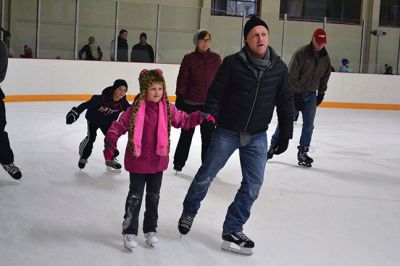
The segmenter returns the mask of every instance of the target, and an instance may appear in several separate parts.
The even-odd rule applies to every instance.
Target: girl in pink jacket
[[[167,169],[169,160],[170,138],[171,127],[187,129],[194,128],[205,120],[215,123],[215,119],[211,115],[198,111],[190,114],[180,111],[168,101],[165,82],[162,71],[158,69],[151,70],[143,69],[139,75],[140,93],[135,99],[134,103],[120,117],[118,121],[114,121],[106,134],[104,156],[108,166],[113,163],[112,158],[119,137],[128,131],[128,141],[125,153],[124,165],[126,170],[130,173],[130,185],[125,207],[124,221],[122,225],[124,246],[131,251],[137,246],[138,221],[145,185],[146,189],[145,203],[146,209],[144,214],[143,229],[146,242],[153,247],[158,241],[157,230],[158,208],[163,171]]]

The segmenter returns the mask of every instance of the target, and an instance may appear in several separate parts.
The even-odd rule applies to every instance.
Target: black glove
[[[295,93],[294,96],[294,103],[296,110],[301,111],[303,110],[304,106],[304,101],[301,93]]]
[[[176,106],[178,110],[183,110],[184,106],[184,99],[183,95],[177,94],[176,95],[176,99],[175,106]]]
[[[66,124],[71,124],[75,122],[79,117],[79,112],[78,114],[77,109],[78,108],[74,107],[67,113],[66,118]]]
[[[290,140],[284,139],[278,139],[278,140],[274,147],[273,153],[278,155],[279,154],[280,154],[286,151],[288,147],[289,141]]]
[[[319,106],[323,100],[324,98],[324,93],[318,93],[316,102],[316,106]]]

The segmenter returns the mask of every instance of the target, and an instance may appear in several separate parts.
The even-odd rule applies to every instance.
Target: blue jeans
[[[209,187],[214,178],[217,174],[224,166],[235,150],[239,149],[240,162],[242,173],[242,180],[241,185],[233,201],[228,208],[223,228],[223,234],[228,234],[234,232],[243,232],[243,226],[249,218],[252,205],[257,198],[264,179],[264,174],[267,156],[267,148],[266,131],[252,135],[250,143],[245,146],[240,146],[240,134],[232,131],[217,127],[214,133],[204,161],[192,182],[183,203],[183,213],[194,218],[200,207],[200,203],[205,197]]]
[[[304,150],[308,149],[310,147],[314,126],[314,121],[316,113],[316,92],[315,91],[309,92],[302,93],[304,103],[304,107],[302,111],[302,118],[303,120],[302,129],[299,146],[299,149]],[[271,139],[271,146],[275,145],[278,140],[279,136],[279,127],[277,126],[274,134]]]

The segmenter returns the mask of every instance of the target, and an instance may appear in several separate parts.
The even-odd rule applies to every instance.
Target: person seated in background
[[[148,62],[153,63],[154,61],[154,53],[153,49],[151,45],[147,43],[147,34],[143,31],[140,35],[140,42],[134,45],[131,51],[131,62]]]
[[[341,64],[343,65],[339,66],[339,68],[338,72],[343,72],[352,73],[353,71],[349,66],[349,60],[347,58],[343,58],[341,62],[343,63]]]
[[[32,49],[30,46],[26,45],[24,45],[24,54],[21,54],[20,57],[23,58],[33,58],[33,54]]]
[[[393,71],[392,66],[391,66],[387,64],[385,64],[385,72],[382,74],[386,74],[393,75]]]
[[[78,55],[80,60],[96,60],[100,61],[102,59],[103,53],[100,47],[96,42],[95,38],[92,35],[88,40],[88,44],[87,44],[81,48],[83,49],[80,50]]]

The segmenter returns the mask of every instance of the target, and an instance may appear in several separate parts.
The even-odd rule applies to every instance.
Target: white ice
[[[39,102],[35,103],[6,103],[9,136],[15,156],[15,162],[23,172],[22,183],[17,182],[0,168],[0,266],[96,265],[263,265],[305,266],[316,265],[365,266],[400,265],[400,116],[398,111],[380,111],[318,108],[310,156],[316,160],[311,169],[297,166],[296,149],[300,133],[300,123],[295,125],[294,138],[291,142],[288,151],[267,163],[264,183],[258,199],[253,206],[251,216],[244,229],[245,233],[256,242],[253,256],[243,256],[225,252],[220,249],[222,224],[228,207],[240,185],[241,175],[238,153],[234,154],[213,182],[196,218],[191,232],[182,240],[178,234],[177,222],[182,210],[182,201],[190,183],[200,164],[200,136],[197,128],[187,164],[181,174],[175,175],[171,165],[164,175],[159,210],[159,244],[154,248],[146,247],[140,227],[138,247],[131,254],[125,250],[122,243],[121,226],[125,200],[129,184],[128,173],[114,174],[106,172],[102,154],[103,136],[100,130],[93,152],[85,169],[81,171],[77,168],[79,144],[86,134],[86,121],[83,114],[75,124],[65,125],[65,115],[68,110],[79,102]],[[176,129],[172,130],[170,162],[172,159],[180,131]],[[125,151],[126,135],[120,138],[119,149]],[[275,117],[268,131],[269,138],[276,125]],[[142,206],[140,225],[142,221],[144,206]]]

